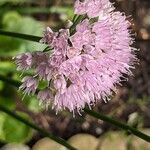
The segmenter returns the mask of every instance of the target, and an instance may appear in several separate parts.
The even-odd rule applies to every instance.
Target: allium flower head
[[[19,69],[24,69],[26,70],[32,67],[35,71],[35,77],[25,77],[22,82],[20,89],[23,89],[27,94],[34,93],[38,87],[38,83],[42,80],[48,82],[44,89],[39,89],[38,97],[41,103],[48,105],[52,102],[52,106],[58,110],[67,109],[73,112],[77,110],[78,112],[84,108],[87,104],[89,107],[98,101],[103,100],[106,102],[110,100],[110,95],[116,91],[116,85],[120,84],[121,79],[126,77],[123,75],[130,75],[132,74],[130,70],[133,66],[136,60],[134,52],[137,49],[132,47],[133,40],[131,37],[129,28],[131,24],[123,13],[119,12],[114,12],[114,8],[108,0],[86,0],[82,1],[76,0],[75,5],[75,13],[80,15],[85,14],[89,16],[81,21],[76,27],[74,34],[70,33],[68,29],[62,29],[57,32],[53,32],[50,28],[47,28],[42,39],[43,42],[48,44],[53,50],[50,52],[40,52],[28,53],[20,55],[15,59]],[[94,21],[90,21],[92,17],[97,17]]]

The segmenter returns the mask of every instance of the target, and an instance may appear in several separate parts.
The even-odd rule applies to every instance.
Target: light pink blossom
[[[58,33],[56,31],[56,33],[52,31],[53,30],[49,27],[48,26],[44,32],[44,37],[39,41],[42,43],[48,44],[50,47],[53,46],[53,42],[56,37]]]
[[[94,38],[92,37],[94,36],[91,31],[89,21],[86,19],[84,20],[80,23],[77,25],[76,32],[73,36],[70,37],[70,39],[72,43],[74,48],[81,50],[82,50],[84,45],[87,45],[93,43]]]
[[[45,89],[40,91],[39,90],[37,97],[39,99],[40,103],[46,106],[48,106],[53,102],[54,98],[53,94],[52,94],[50,89],[48,88]]]
[[[17,66],[17,70],[29,70],[27,69],[31,68],[32,64],[32,54],[30,53],[24,53],[26,54],[21,54],[16,57],[14,57],[16,63],[18,67]]]
[[[49,58],[49,54],[45,53],[44,53],[41,51],[36,51],[38,52],[33,52],[32,57],[33,66],[36,67],[40,64],[44,62],[47,62]]]
[[[58,92],[63,93],[64,93],[67,87],[67,82],[64,77],[63,75],[58,75],[54,80],[54,87]]]
[[[27,76],[23,78],[22,81],[23,82],[21,86],[20,85],[19,89],[24,90],[24,93],[29,95],[30,94],[35,94],[36,91],[38,86],[38,80],[32,77],[28,76]]]
[[[75,14],[81,15],[85,14],[89,15],[87,16],[91,18],[97,17],[106,13],[108,14],[109,13],[112,11],[113,11],[114,7],[112,5],[109,0],[84,0],[82,3],[80,0],[76,0],[75,5]]]
[[[68,46],[70,47],[67,48],[67,56],[68,58],[72,58],[76,56],[80,55],[81,52],[82,51],[77,48]]]
[[[79,1],[81,0],[76,0],[75,5],[75,14],[83,15],[86,14],[86,3],[84,2]]]
[[[38,75],[40,80],[43,80],[41,79],[46,80],[50,81],[52,77],[52,71],[49,64],[47,63],[49,62],[42,62],[44,63],[40,63],[36,68],[36,75]]]
[[[68,32],[70,31],[63,29],[61,30],[60,30],[58,35],[53,42],[53,44],[52,44],[54,48],[55,52],[53,52],[57,55],[61,55],[59,54],[64,55],[66,55],[66,52],[68,44],[69,33]]]
[[[71,74],[75,74],[79,72],[80,69],[82,64],[82,60],[81,56],[78,56],[74,57],[63,62],[60,67],[59,69],[59,73],[60,72],[66,76],[67,77]]]

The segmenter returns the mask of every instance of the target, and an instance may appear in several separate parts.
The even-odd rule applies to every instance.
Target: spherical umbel
[[[75,13],[79,15],[87,15],[87,17],[78,24],[73,35],[70,34],[68,29],[62,29],[57,32],[54,32],[48,27],[44,33],[44,36],[41,41],[47,44],[54,49],[50,52],[35,52],[31,54],[29,53],[23,54],[16,57],[16,62],[19,69],[26,70],[31,68],[35,70],[35,74],[34,77],[26,77],[23,79],[23,83],[20,88],[24,90],[26,94],[35,93],[38,87],[38,83],[43,80],[47,82],[47,86],[39,91],[38,98],[42,104],[49,105],[51,104],[57,110],[68,109],[72,112],[82,110],[87,104],[89,107],[99,101],[103,100],[107,102],[111,94],[116,91],[116,86],[120,84],[121,78],[127,78],[123,75],[131,75],[131,69],[136,61],[136,58],[134,52],[137,49],[132,47],[133,40],[130,34],[130,29],[131,24],[123,13],[114,11],[114,8],[108,0],[86,0],[81,2],[76,0],[75,5]],[[94,21],[90,22],[92,17],[97,17]]]

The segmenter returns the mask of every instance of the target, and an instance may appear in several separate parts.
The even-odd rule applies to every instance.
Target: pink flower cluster
[[[112,4],[109,0],[83,0],[85,1],[76,0],[75,5],[75,14],[83,15],[86,14],[88,15],[88,17],[92,18],[100,16],[106,14],[106,15],[112,11],[114,10],[114,8]]]
[[[54,50],[50,52],[38,52],[22,54],[16,57],[16,62],[18,66],[18,70],[27,70],[31,68],[35,68],[35,75],[32,77],[25,77],[22,81],[23,83],[20,88],[23,89],[25,94],[34,94],[42,80],[46,81],[47,85],[44,89],[40,89],[37,96],[41,103],[48,105],[52,104],[56,110],[69,109],[72,113],[74,110],[81,111],[87,103],[89,107],[94,105],[96,101],[103,100],[106,102],[109,100],[109,96],[116,91],[116,86],[120,84],[121,78],[125,78],[124,74],[132,74],[130,70],[133,66],[136,59],[134,53],[136,49],[132,47],[133,40],[131,37],[129,28],[131,24],[126,18],[126,16],[120,12],[115,12],[111,3],[107,0],[86,0],[81,2],[76,0],[75,5],[75,13],[79,15],[87,15],[86,19],[82,20],[76,27],[76,32],[71,36],[68,29],[62,29],[58,32],[54,32],[48,27],[44,33],[44,37],[39,41],[49,45]],[[91,23],[91,18],[97,17],[96,21]]]

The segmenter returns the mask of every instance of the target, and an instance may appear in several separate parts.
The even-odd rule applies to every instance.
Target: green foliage
[[[32,0],[0,0],[0,5],[5,5],[3,4],[9,3],[18,4],[30,1]]]
[[[4,113],[0,113],[0,139],[4,139],[4,133],[3,129],[5,118],[5,114]]]
[[[29,110],[35,113],[40,112],[42,109],[42,107],[40,107],[39,102],[35,97],[32,97],[26,96],[23,101],[23,102],[27,107]]]
[[[13,110],[16,106],[15,103],[14,99],[10,98],[8,98],[0,97],[0,105],[3,106],[8,107],[8,108]]]
[[[2,61],[4,62],[0,62],[0,73],[6,75],[8,73],[12,72],[16,72],[16,68],[15,64],[9,61]]]
[[[23,124],[9,116],[4,113],[0,112],[0,141],[9,142],[24,142],[28,140],[32,137],[32,133],[30,128],[27,126]],[[14,110],[16,108],[15,95],[15,89],[11,86],[9,84],[5,83],[2,87],[0,91],[1,95],[0,96],[0,106],[3,106],[11,110]],[[5,67],[3,66],[10,68],[12,66],[11,63],[2,63],[1,61],[1,68]],[[29,116],[24,114],[25,113],[17,113],[19,114],[23,117],[31,120]],[[6,73],[3,69],[3,73],[6,77],[7,74],[7,70]]]
[[[23,143],[30,140],[32,137],[32,130],[26,125],[4,113],[0,112],[0,141],[8,143],[12,142]],[[20,99],[21,100],[22,95],[19,97],[18,93],[17,95],[17,90],[12,86],[7,83],[0,82],[0,106],[2,106],[9,109],[10,110],[14,111],[16,107],[16,99]],[[14,75],[19,81],[19,75],[20,73],[15,71],[15,64],[9,61],[3,61],[1,62],[0,63],[0,74],[4,75],[5,76],[9,76],[9,78],[13,77]],[[37,99],[30,97],[25,97],[27,98],[23,101],[25,105],[26,105],[28,109],[34,112],[39,112],[40,110]],[[24,113],[17,113],[27,120],[31,120],[31,118],[27,115]]]
[[[9,11],[11,12],[7,12],[3,17],[2,22],[2,28],[7,31],[12,31],[21,33],[38,35],[38,36],[42,35],[44,28],[44,27],[42,24],[30,17],[23,17],[16,12],[14,11]],[[33,51],[38,50],[40,51],[44,49],[45,47],[44,45],[37,43],[33,43],[29,41],[26,41],[10,37],[0,36],[0,56],[13,56],[20,52]]]
[[[4,83],[1,81],[0,82],[0,92],[3,88]]]
[[[33,133],[31,129],[29,128],[31,127],[29,127],[17,120],[4,113],[0,113],[0,140],[6,142],[10,143],[8,142],[23,143],[29,141],[31,138]],[[18,114],[24,118],[28,120],[30,120],[30,117],[26,114],[21,112],[17,112],[17,114]]]

